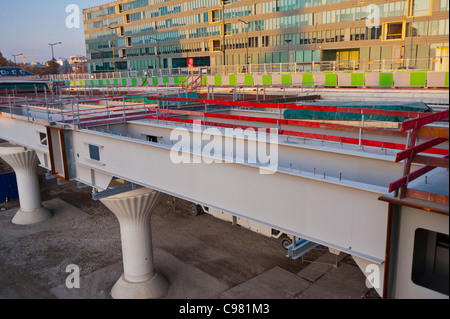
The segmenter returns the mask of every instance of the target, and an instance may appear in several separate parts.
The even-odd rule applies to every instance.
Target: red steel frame
[[[401,131],[410,131],[410,136],[408,146],[404,151],[397,153],[396,162],[405,161],[403,176],[399,179],[390,184],[389,192],[400,191],[398,195],[400,199],[406,198],[408,191],[408,183],[433,170],[437,167],[444,167],[449,168],[449,152],[447,149],[444,157],[438,158],[419,155],[419,153],[427,151],[432,147],[448,141],[448,137],[436,137],[420,144],[416,146],[416,142],[419,129],[423,126],[440,120],[449,119],[449,110],[438,112],[439,113],[430,114],[424,117],[407,120],[402,123]],[[411,165],[418,162],[428,164],[415,171],[411,172]],[[448,206],[448,196],[446,201]]]

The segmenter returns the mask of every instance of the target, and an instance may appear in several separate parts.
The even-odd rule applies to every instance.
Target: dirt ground
[[[74,264],[81,265],[81,277],[122,261],[119,224],[116,218],[101,202],[92,200],[92,188],[78,189],[76,182],[57,186],[56,180],[45,180],[45,171],[40,170],[40,177],[43,202],[61,200],[81,210],[86,215],[67,217],[63,220],[57,215],[53,226],[31,226],[14,235],[16,239],[3,240],[0,233],[0,298],[10,299],[52,299],[56,297],[50,290],[67,277],[63,265]],[[160,249],[174,256],[183,262],[227,283],[230,287],[238,285],[277,266],[296,274],[309,264],[287,258],[280,239],[269,238],[215,218],[207,214],[192,216],[189,212],[190,203],[164,194],[152,218],[152,236],[155,249]],[[0,204],[0,217],[6,211],[20,206],[16,199],[6,204]],[[314,260],[326,252],[325,247],[320,247],[307,254],[307,260]],[[378,295],[371,289],[364,298],[377,299]],[[349,255],[341,262],[355,264]],[[7,224],[4,217],[2,223]],[[67,229],[68,224],[71,234]]]

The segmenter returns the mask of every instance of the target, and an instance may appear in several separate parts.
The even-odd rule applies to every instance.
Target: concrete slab
[[[216,297],[219,299],[291,299],[310,286],[309,282],[279,267],[275,267],[235,287],[224,292]]]
[[[359,299],[363,298],[370,289],[365,286],[365,277],[357,266],[351,265],[346,263],[342,263],[336,268],[332,268],[313,284],[303,291],[298,297],[300,299]]]
[[[202,271],[183,262],[161,249],[154,250],[154,255],[156,266],[156,270],[166,278],[170,284],[170,289],[165,299],[210,299],[231,287],[229,285],[207,274]],[[65,284],[56,287],[50,290],[58,299],[112,299],[110,293],[112,288],[123,272],[123,264],[120,262],[115,264],[81,277],[79,289],[68,289]]]
[[[318,258],[313,262],[309,264],[306,268],[297,273],[297,275],[311,282],[315,282],[334,267],[343,259],[348,255],[341,253],[337,255],[330,253],[326,253]]]

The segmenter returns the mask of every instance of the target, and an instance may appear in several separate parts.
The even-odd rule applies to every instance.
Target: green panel
[[[111,84],[109,79],[107,79],[106,82],[107,86],[110,86]]]
[[[125,78],[122,79],[122,84],[123,86],[127,86],[128,84],[127,83],[127,79]]]
[[[313,86],[314,84],[313,78],[313,74],[303,74],[302,79],[302,85],[305,86]]]
[[[118,79],[114,79],[114,85],[116,85],[117,87],[118,83]]]
[[[95,86],[95,81],[93,80],[90,81],[91,85],[91,86]]]
[[[449,84],[449,72],[446,72],[445,75],[445,86],[447,86],[448,88]]]
[[[203,86],[207,86],[207,77],[206,76],[202,76],[202,84]],[[231,79],[231,76],[230,77]]]
[[[104,81],[103,80],[99,80],[98,83],[99,86],[103,86],[104,85]]]
[[[290,86],[292,82],[292,78],[291,75],[282,75],[281,81],[282,83],[282,85],[288,85]]]
[[[152,78],[152,82],[154,86],[158,86],[158,78],[154,77]]]
[[[222,85],[222,77],[220,76],[216,76],[215,75],[214,80],[215,85]]]
[[[180,78],[178,77],[174,77],[174,84],[180,84]]]
[[[379,86],[393,87],[393,73],[380,73],[379,76]]]
[[[364,86],[364,77],[365,79],[364,73],[352,73],[351,76],[351,86]]]
[[[169,84],[169,78],[167,77],[163,77],[163,84]]]
[[[185,82],[187,78],[186,76],[181,76],[180,79],[181,83]]]
[[[410,75],[410,85],[411,87],[416,86],[424,87],[426,84],[426,73],[424,72],[411,72]]]
[[[137,78],[132,78],[131,81],[133,86],[137,86],[138,82],[137,84]]]
[[[270,75],[262,75],[262,81],[263,85],[272,85],[272,76]]]
[[[229,85],[236,85],[237,83],[237,77],[234,75],[230,75],[229,78]]]
[[[331,74],[325,74],[325,86],[334,87],[338,86],[337,85],[337,74],[329,73]]]
[[[245,75],[245,85],[253,85],[253,76],[251,75]]]

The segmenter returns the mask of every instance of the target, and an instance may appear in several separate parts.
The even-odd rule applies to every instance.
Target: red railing
[[[449,110],[441,112],[430,114],[423,117],[406,120],[402,123],[401,132],[409,131],[408,136],[407,148],[403,151],[399,152],[396,157],[396,162],[404,161],[403,172],[403,176],[399,179],[391,183],[389,187],[389,192],[400,192],[397,194],[400,199],[406,198],[408,191],[408,184],[419,177],[422,176],[438,167],[449,168],[449,151],[447,150],[443,157],[433,157],[418,154],[426,152],[432,148],[449,140],[448,135],[448,129],[446,136],[440,136],[432,138],[420,144],[416,145],[419,129],[424,126],[442,120],[449,119]],[[411,171],[411,167],[413,163],[424,164],[424,166],[412,172]]]

